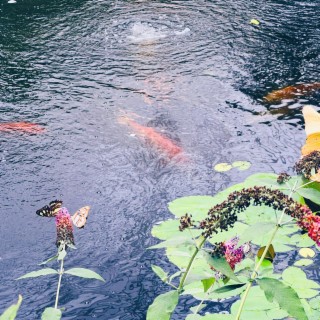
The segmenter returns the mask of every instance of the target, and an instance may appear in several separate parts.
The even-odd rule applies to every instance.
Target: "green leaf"
[[[319,294],[318,288],[319,289],[320,288],[319,284],[312,280],[307,279],[305,272],[299,268],[295,267],[289,267],[284,270],[284,271],[282,275],[283,280],[290,286],[295,290],[300,298],[310,298],[314,297]]]
[[[15,280],[18,280],[28,278],[32,278],[42,276],[54,274],[58,274],[58,271],[51,268],[45,268],[40,270],[31,272],[26,274],[25,275],[20,277]]]
[[[237,170],[243,171],[249,169],[251,165],[251,163],[247,161],[236,161],[232,163],[232,167],[237,168],[239,169]]]
[[[203,279],[201,281],[202,283],[204,288],[204,292],[205,292],[209,291],[207,290],[210,289],[215,282],[216,279],[212,277],[213,278]]]
[[[175,309],[178,303],[179,296],[178,291],[174,290],[175,291],[170,291],[166,293],[159,295],[148,308],[146,320],[170,320],[171,315]]]
[[[105,281],[100,275],[93,271],[89,269],[83,268],[71,268],[71,269],[64,271],[64,273],[79,277],[86,278],[94,279],[99,280],[105,282]]]
[[[233,271],[228,263],[225,258],[221,257],[212,257],[209,253],[205,253],[205,256],[208,263],[216,270],[220,272],[224,275],[233,280],[237,282],[241,282],[240,281],[235,275]]]
[[[320,204],[320,191],[316,190],[317,189],[307,188],[301,188],[297,190],[297,193],[304,198],[308,199],[317,204]]]
[[[313,258],[315,255],[315,251],[310,248],[302,248],[299,250],[299,254],[303,257],[306,258],[310,258],[308,257]]]
[[[60,320],[62,316],[62,313],[60,309],[56,309],[51,307],[47,307],[42,314],[41,319],[42,320]]]
[[[222,293],[231,291],[235,290],[244,286],[246,285],[246,283],[240,283],[242,284],[237,284],[227,285],[222,287],[215,290],[213,291],[216,293]],[[245,287],[243,289],[244,291]]]
[[[238,244],[238,246],[242,246],[241,245],[254,239],[259,237],[264,236],[268,233],[273,229],[275,228],[276,224],[272,222],[258,222],[254,224],[249,226],[243,233],[240,237]]]
[[[175,219],[176,220],[170,219],[154,225],[151,231],[152,236],[161,240],[166,240],[176,236],[182,235],[181,231],[179,231],[179,227],[180,223],[179,220]]]
[[[220,164],[216,164],[214,167],[214,170],[218,172],[224,172],[228,171],[232,169],[232,165],[231,165],[228,163],[218,163]]]
[[[61,250],[58,254],[58,260],[63,260],[67,254],[66,250],[65,249]]]
[[[234,320],[234,316],[233,315],[225,314],[207,314],[203,316],[196,314],[189,314],[186,318],[185,320]]]
[[[12,305],[7,309],[5,311],[0,317],[0,320],[14,320],[16,317],[18,311],[22,302],[22,297],[23,296],[19,295],[18,300],[16,304]]]
[[[43,265],[48,263],[52,261],[57,259],[58,257],[58,255],[54,255],[56,256],[51,257],[44,261],[39,264],[39,265]]]
[[[202,303],[200,307],[198,306],[200,305],[192,307],[191,306],[190,311],[192,311],[194,313],[198,312],[197,313],[201,311],[199,310],[201,310],[207,306],[207,305]]]
[[[288,314],[300,320],[308,320],[307,316],[298,295],[295,290],[276,279],[270,278],[262,278],[257,280],[257,282],[262,289],[264,290],[267,300],[271,302],[276,301],[282,309],[287,310]]]
[[[162,281],[166,282],[168,278],[168,273],[164,271],[161,267],[155,265],[151,265],[152,269],[156,274]]]
[[[194,243],[190,236],[181,236],[172,238],[166,240],[148,248],[149,249],[156,249],[170,247],[176,247],[182,245],[190,245],[194,244]]]
[[[309,259],[302,259],[297,261],[293,264],[296,266],[307,266],[312,264],[313,262],[313,260]]]

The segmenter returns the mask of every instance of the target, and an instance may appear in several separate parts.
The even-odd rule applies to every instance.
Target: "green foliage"
[[[72,268],[63,272],[66,274],[68,274],[79,277],[86,278],[94,279],[99,280],[103,282],[105,282],[105,281],[100,275],[93,271],[89,269],[83,268]]]
[[[176,291],[170,291],[166,293],[159,295],[149,307],[147,313],[147,320],[169,320],[171,315],[176,307],[178,303],[179,295],[178,291],[174,290]]]
[[[19,295],[17,303],[11,306],[7,309],[5,311],[0,317],[0,320],[14,320],[16,317],[18,311],[22,302],[22,297],[23,296]]]
[[[51,307],[47,307],[42,314],[41,319],[42,320],[60,320],[62,316],[62,313],[60,309],[53,308]]]
[[[15,280],[19,280],[27,278],[33,278],[41,276],[56,274],[58,274],[58,271],[51,268],[45,268],[40,270],[31,272],[26,274],[25,275],[18,278]]]

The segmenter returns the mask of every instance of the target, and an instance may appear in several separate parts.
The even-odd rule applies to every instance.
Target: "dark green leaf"
[[[241,287],[245,286],[246,283],[240,283],[242,284],[237,284],[227,285],[217,289],[212,292],[216,293],[222,293],[232,291]],[[245,289],[244,287],[243,289]]]
[[[264,259],[268,260],[272,262],[274,259],[276,255],[275,251],[274,250],[273,245],[271,244],[268,249],[267,253]],[[266,247],[264,247],[266,246],[262,247],[258,250],[257,257],[260,258],[261,258]]]
[[[0,320],[14,320],[16,317],[18,311],[22,302],[22,297],[23,296],[19,295],[18,302],[15,304],[11,306],[7,309],[5,311],[0,317]]]
[[[204,292],[207,292],[210,287],[212,287],[213,283],[214,285],[215,279],[216,278],[210,278],[208,279],[202,279],[201,281],[203,285],[204,289]]]
[[[60,309],[56,309],[51,307],[47,307],[42,314],[41,319],[42,320],[60,320],[62,316],[62,313]]]
[[[302,305],[297,293],[291,287],[287,286],[282,282],[276,279],[270,278],[262,278],[257,280],[257,282],[261,288],[265,293],[266,298],[271,302],[276,301],[282,309],[287,310],[288,314],[300,320],[308,320],[307,316]]]
[[[40,270],[31,272],[26,274],[25,275],[20,277],[15,280],[18,280],[28,278],[32,278],[42,276],[54,274],[58,274],[58,271],[51,268],[45,268]]]
[[[233,280],[237,282],[241,282],[240,281],[235,275],[233,271],[228,263],[225,258],[221,257],[212,257],[209,253],[205,253],[205,255],[206,259],[210,266],[211,266],[216,270],[220,272],[224,275]]]
[[[83,268],[71,268],[71,269],[64,271],[64,273],[79,277],[86,278],[94,279],[99,280],[105,282],[105,281],[100,275],[93,271],[89,269]]]
[[[171,315],[175,309],[178,303],[179,296],[178,291],[174,290],[176,291],[170,291],[166,293],[162,294],[155,298],[153,302],[149,307],[147,313],[146,320],[170,320]]]
[[[164,271],[161,267],[155,265],[151,265],[152,269],[158,276],[162,281],[166,282],[168,278],[168,273]]]

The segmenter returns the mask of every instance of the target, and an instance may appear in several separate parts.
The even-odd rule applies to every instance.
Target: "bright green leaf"
[[[105,282],[105,281],[100,275],[93,271],[89,269],[83,268],[71,268],[71,269],[64,271],[64,273],[79,277],[86,278],[94,279],[99,280]]]
[[[18,280],[28,278],[32,278],[42,276],[54,274],[58,274],[58,271],[51,268],[45,268],[40,270],[31,272],[26,274],[25,275],[20,277],[15,280]]]
[[[243,171],[249,169],[251,165],[251,163],[247,161],[236,161],[232,163],[232,167],[237,168],[239,169],[237,170]]]
[[[211,277],[213,278],[203,279],[201,281],[202,283],[204,288],[204,292],[207,292],[212,286],[215,282],[215,278]]]
[[[205,253],[205,257],[210,266],[211,266],[216,270],[220,272],[224,275],[233,280],[237,282],[241,282],[240,281],[235,275],[229,264],[224,257],[214,257],[209,254],[210,253]]]
[[[168,273],[164,271],[161,267],[155,265],[151,265],[152,269],[156,274],[162,281],[166,282],[168,278]]]
[[[174,290],[176,291],[170,291],[160,295],[156,297],[152,304],[149,307],[147,313],[146,320],[170,320],[171,315],[175,309],[178,303],[179,296],[178,291]]]
[[[250,22],[250,24],[255,25],[260,25],[260,22],[256,19],[251,19]]]
[[[232,169],[232,165],[231,165],[228,163],[218,163],[220,164],[216,164],[214,167],[214,170],[218,172],[224,172],[228,171]]]
[[[23,296],[19,295],[18,300],[16,304],[12,305],[7,309],[5,311],[0,317],[0,320],[14,320],[16,317],[18,311],[22,302],[22,297]]]
[[[39,265],[43,265],[48,263],[52,261],[57,259],[58,257],[58,255],[56,255],[52,257],[47,259],[47,260],[44,261],[39,264]]]
[[[42,314],[41,319],[42,320],[60,320],[62,316],[62,313],[60,309],[56,309],[51,307],[47,307]]]
[[[264,290],[267,300],[271,302],[276,301],[282,309],[287,310],[288,314],[300,320],[308,320],[307,316],[298,295],[293,288],[287,286],[279,280],[271,278],[262,278],[257,280],[257,282],[262,289]]]

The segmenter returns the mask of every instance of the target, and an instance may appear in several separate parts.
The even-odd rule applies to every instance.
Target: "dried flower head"
[[[310,179],[313,173],[314,170],[314,174],[318,172],[320,168],[320,151],[314,151],[309,154],[301,158],[295,165],[295,169],[298,174],[302,174],[305,178]]]
[[[280,184],[282,184],[290,180],[291,178],[292,177],[288,174],[284,172],[282,173],[280,173],[277,179],[277,182]]]
[[[73,227],[71,217],[67,209],[63,207],[63,208],[60,209],[55,218],[56,224],[57,238],[56,243],[57,247],[59,247],[61,243],[65,243],[67,246],[70,245],[74,245]]]
[[[185,214],[185,215],[180,218],[180,223],[179,230],[182,231],[185,229],[189,228],[189,227],[193,226],[193,222],[195,222],[191,220],[192,216],[193,215],[188,215],[188,213]]]
[[[285,213],[298,220],[299,220],[305,215],[305,211],[307,207],[300,204],[290,198],[285,194],[278,190],[274,190],[261,186],[254,186],[256,187],[243,189],[240,191],[236,191],[230,194],[227,200],[215,206],[209,210],[207,218],[199,223],[199,227],[204,230],[203,234],[206,238],[210,237],[213,233],[217,233],[220,231],[227,231],[231,226],[232,228],[237,219],[237,214],[243,211],[251,205],[257,206],[261,205],[265,205],[280,211],[285,209]]]

